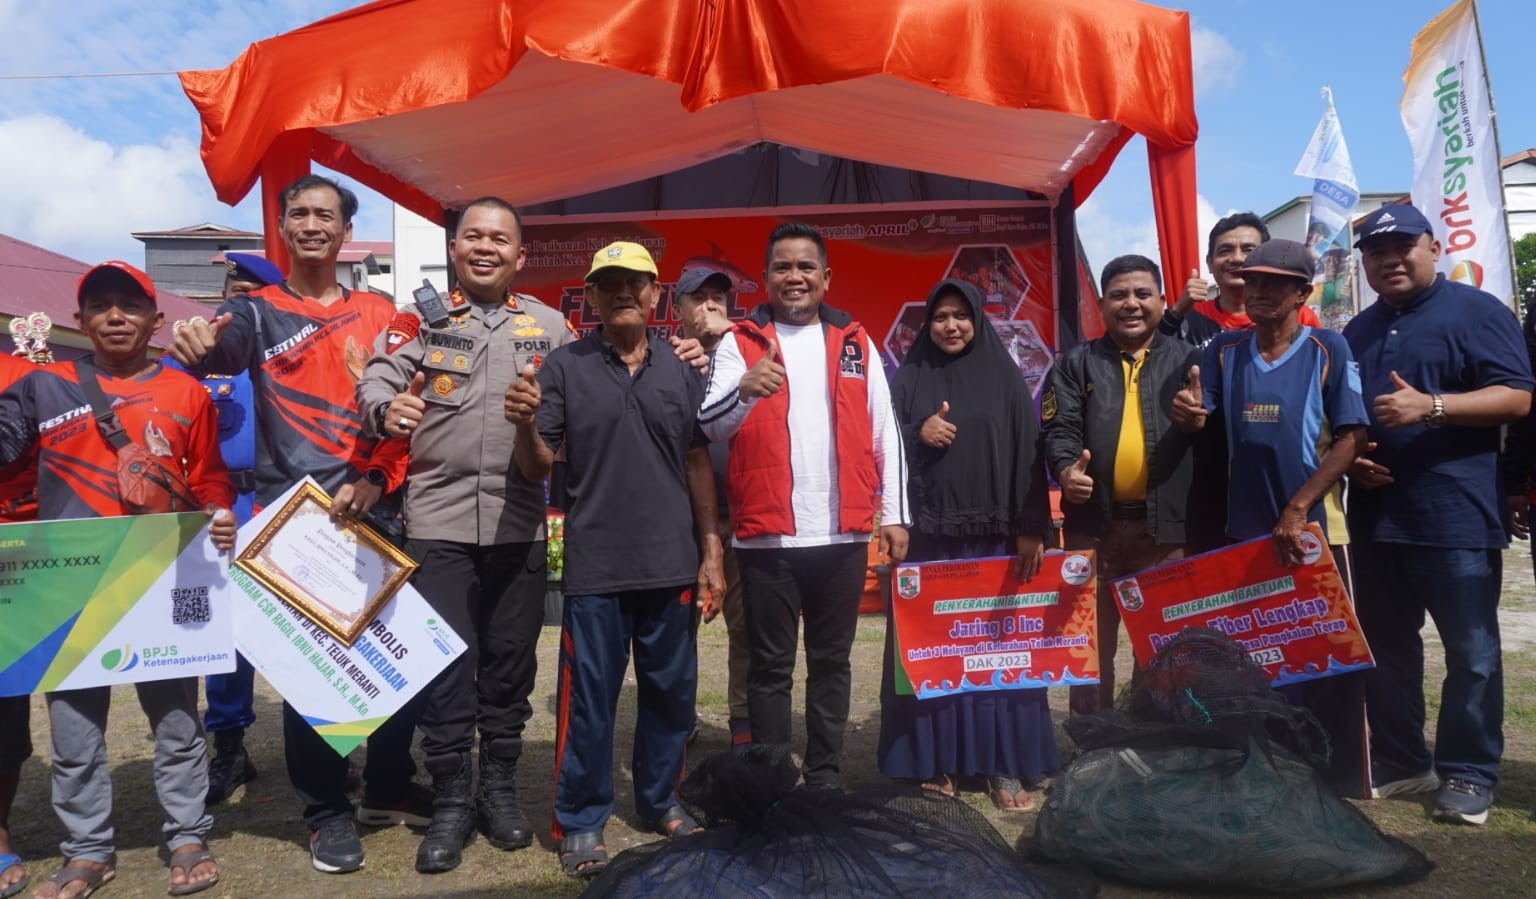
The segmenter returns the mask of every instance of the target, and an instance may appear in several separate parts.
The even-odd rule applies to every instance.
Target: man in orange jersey
[[[196,318],[177,327],[170,354],[195,374],[251,372],[257,417],[256,504],[267,505],[308,474],[333,496],[333,513],[367,519],[372,526],[398,538],[398,491],[405,473],[406,440],[365,438],[354,392],[374,342],[397,312],[386,297],[345,288],[335,281],[336,263],[343,244],[350,239],[358,201],[351,191],[324,177],[308,175],[281,191],[281,233],[292,262],[288,280],[226,300],[211,323]],[[285,756],[289,775],[303,803],[314,867],[331,874],[362,868],[364,852],[352,821],[354,809],[344,790],[346,763],[288,703],[284,705]],[[355,815],[363,824],[430,824],[431,794],[411,781],[416,769],[409,750],[417,705],[410,703],[376,731],[369,740],[363,800]]]
[[[38,517],[47,521],[201,509],[212,517],[209,534],[220,549],[234,549],[237,522],[229,511],[235,495],[218,448],[216,415],[206,393],[195,380],[161,367],[145,354],[151,336],[163,321],[149,276],[124,262],[108,262],[90,269],[78,282],[79,323],[95,350],[89,358],[30,371],[0,394],[0,466],[9,466],[36,450]],[[111,688],[96,687],[47,693],[51,735],[53,807],[69,835],[59,848],[66,863],[34,896],[86,895],[115,874],[112,796],[105,735]],[[218,881],[219,867],[205,844],[213,819],[206,813],[207,771],[206,744],[198,713],[198,678],[184,677],[135,683],[137,695],[153,730],[155,789],[165,814],[163,850],[171,867],[171,893],[182,895],[206,889]],[[133,451],[141,482],[120,480],[120,456]],[[111,416],[99,417],[95,410],[110,403]]]

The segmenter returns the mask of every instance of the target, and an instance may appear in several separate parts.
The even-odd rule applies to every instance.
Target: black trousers
[[[412,583],[444,621],[465,641],[467,649],[429,684],[419,721],[426,759],[469,753],[478,727],[483,750],[511,760],[521,756],[523,730],[533,711],[529,700],[537,670],[536,646],[543,622],[546,584],[546,545],[544,541],[484,546],[444,541],[408,539],[405,552],[420,563]]]
[[[283,708],[284,752],[289,777],[304,807],[303,818],[312,831],[333,817],[353,815],[353,805],[344,791],[348,761],[336,752],[292,706],[285,701]],[[403,799],[417,768],[411,754],[411,742],[423,693],[418,693],[368,738],[364,771],[365,795],[377,801],[387,802]]]
[[[747,687],[750,722],[754,743],[788,747],[792,736],[791,697],[800,621],[804,621],[806,665],[806,747],[803,759],[803,778],[808,786],[838,786],[840,758],[850,703],[851,673],[849,657],[856,629],[868,555],[865,542],[788,549],[737,549],[751,659]]]

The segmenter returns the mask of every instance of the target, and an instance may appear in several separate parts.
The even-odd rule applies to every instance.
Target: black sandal
[[[701,829],[697,821],[680,805],[674,805],[658,819],[653,824],[651,829],[662,836],[670,838],[687,836]]]
[[[558,853],[559,859],[566,874],[576,879],[589,880],[601,873],[607,866],[609,858],[605,845],[603,830],[568,835],[561,840]]]

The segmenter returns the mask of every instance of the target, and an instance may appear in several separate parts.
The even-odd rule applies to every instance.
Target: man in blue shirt
[[[1358,241],[1367,280],[1381,298],[1347,325],[1343,333],[1360,365],[1364,396],[1373,403],[1368,456],[1357,461],[1350,471],[1349,525],[1356,538],[1357,610],[1378,667],[1366,679],[1377,797],[1439,790],[1435,815],[1440,819],[1475,824],[1486,822],[1502,752],[1503,684],[1497,608],[1500,597],[1502,550],[1507,544],[1498,466],[1500,427],[1528,413],[1534,382],[1515,315],[1495,297],[1436,273],[1441,247],[1424,215],[1412,206],[1395,204],[1375,211],[1360,224]],[[1424,740],[1423,651],[1419,633],[1428,610],[1445,647],[1447,667],[1433,757]]]
[[[209,788],[205,803],[211,807],[225,800],[241,785],[255,778],[258,773],[243,744],[244,733],[256,720],[253,706],[254,670],[245,657],[237,655],[237,669],[230,673],[205,677],[206,709],[204,716],[205,729],[213,738],[215,753],[209,767]],[[252,387],[248,373],[232,375],[207,375],[201,379],[217,412],[220,449],[238,495],[232,510],[242,527],[252,516],[255,484],[254,474],[256,442]],[[223,299],[282,282],[282,270],[262,256],[246,253],[226,253]],[[162,361],[169,367],[186,370],[167,355]]]
[[[1224,425],[1230,472],[1225,534],[1236,542],[1269,535],[1281,564],[1296,565],[1303,559],[1302,532],[1309,521],[1319,523],[1347,584],[1349,567],[1343,545],[1348,542],[1339,485],[1350,464],[1364,452],[1368,419],[1361,393],[1358,369],[1342,336],[1301,324],[1297,316],[1312,289],[1313,256],[1304,244],[1275,238],[1258,246],[1237,271],[1244,281],[1245,304],[1254,328],[1218,334],[1206,347],[1201,366],[1192,367],[1190,385],[1174,397],[1173,418],[1184,431],[1200,431],[1212,415]],[[1292,701],[1311,710],[1329,734],[1333,752],[1324,777],[1339,794],[1351,798],[1370,798],[1363,673],[1355,672],[1294,685],[1283,690]]]

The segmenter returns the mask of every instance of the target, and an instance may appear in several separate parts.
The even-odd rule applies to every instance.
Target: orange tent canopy
[[[1070,185],[1077,203],[1088,197],[1132,133],[1146,136],[1165,271],[1185,271],[1198,264],[1193,147],[1196,136],[1188,14],[1125,0],[884,0],[880,3],[768,0],[379,0],[252,46],[225,70],[182,72],[182,85],[203,119],[202,158],[220,199],[238,203],[261,177],[268,192],[307,171],[311,160],[346,174],[431,220],[486,193],[523,205],[574,196],[674,171],[764,140],[863,161],[1020,187],[1058,199]],[[276,236],[275,205],[267,195],[267,231]]]

